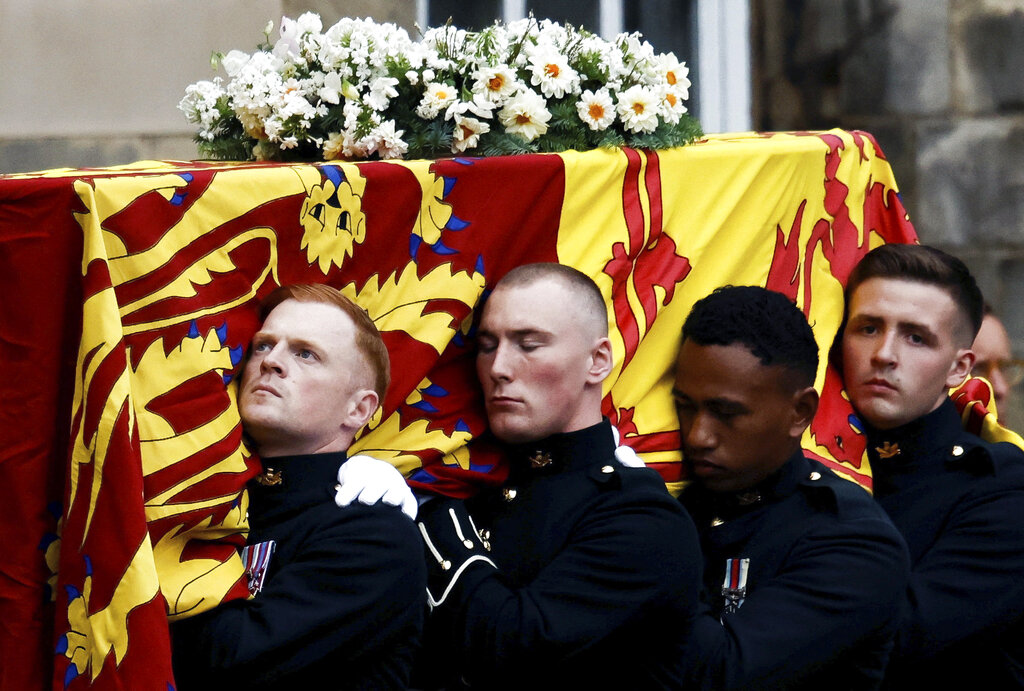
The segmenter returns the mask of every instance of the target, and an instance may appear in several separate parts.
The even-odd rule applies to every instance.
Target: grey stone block
[[[929,115],[944,112],[951,105],[949,22],[949,0],[901,0],[897,2],[874,4],[872,13],[862,13],[860,30],[863,34],[842,68],[843,106],[851,113],[876,113],[880,111],[903,114]]]
[[[1024,245],[1024,168],[1019,164],[1024,158],[1024,118],[987,118],[963,120],[950,125],[924,126],[918,138],[917,181],[918,211],[914,222],[920,235],[931,242],[959,246],[983,244]]]
[[[953,23],[956,96],[958,108],[971,113],[993,111],[1024,110],[1024,2],[1007,3],[968,3]]]

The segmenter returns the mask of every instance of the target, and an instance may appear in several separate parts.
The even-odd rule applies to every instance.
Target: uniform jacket
[[[356,503],[341,509],[333,501],[336,472],[346,457],[342,452],[311,455],[264,459],[264,465],[281,471],[282,484],[270,487],[249,483],[250,545],[271,539],[277,542],[263,589],[252,600],[232,601],[205,613],[172,625],[175,675],[180,688],[270,688],[405,689],[421,631],[424,608],[425,571],[422,545],[414,524],[398,508],[381,505],[369,507]]]
[[[947,400],[935,411],[903,427],[887,431],[868,429],[868,451],[873,471],[876,497],[908,542],[912,563],[911,577],[887,683],[892,688],[924,688],[929,684],[953,687],[1005,689],[1024,686],[1024,452],[1009,443],[990,444],[964,431],[954,404]]]
[[[623,467],[614,459],[614,442],[608,422],[509,450],[512,468],[507,484],[467,502],[470,513],[492,547],[491,556],[498,569],[476,564],[462,576],[463,582],[432,616],[427,635],[438,632],[432,646],[457,650],[457,660],[444,662],[474,688],[559,689],[642,689],[679,687],[683,643],[696,609],[700,568],[698,546],[692,523],[652,469]]]
[[[895,528],[866,491],[838,477],[826,467],[797,453],[773,476],[753,490],[738,494],[716,494],[692,483],[679,498],[695,519],[704,555],[704,608],[687,651],[687,688],[722,689],[867,689],[879,687],[894,634],[895,611],[905,588],[908,569],[907,549]],[[731,603],[723,592],[727,566],[735,566]],[[744,593],[740,588],[739,559],[748,559]]]

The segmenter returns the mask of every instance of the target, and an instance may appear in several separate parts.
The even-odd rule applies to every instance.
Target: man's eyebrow
[[[545,337],[552,337],[552,332],[537,328],[524,328],[522,329],[517,329],[507,332],[511,338],[519,339],[538,336]],[[492,338],[497,338],[497,336],[493,331],[485,329],[479,329],[477,333],[477,337],[484,336]]]
[[[251,341],[256,342],[262,339],[271,339],[277,341],[286,340],[291,348],[303,348],[323,352],[325,349],[323,345],[314,341],[308,340],[303,338],[283,336],[280,333],[264,331],[262,330],[255,333]]]
[[[934,330],[928,325],[924,323],[911,320],[904,319],[896,321],[896,328],[906,330],[917,330],[924,331],[934,335]],[[849,321],[876,323],[882,323],[886,321],[885,317],[868,313],[859,313],[851,316]]]
[[[936,332],[929,326],[925,324],[911,321],[901,321],[896,324],[898,328],[904,331],[918,331],[932,337],[937,337]]]

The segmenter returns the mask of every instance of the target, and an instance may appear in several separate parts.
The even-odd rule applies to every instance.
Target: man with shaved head
[[[614,366],[604,299],[594,282],[579,271],[553,263],[517,267],[499,282],[484,307],[479,329],[477,365],[491,431],[504,444],[512,468],[504,485],[466,501],[434,499],[421,506],[420,523],[427,550],[428,598],[433,609],[426,636],[434,683],[477,688],[675,688],[681,684],[682,649],[696,609],[701,560],[693,524],[652,469],[624,467],[616,460],[613,428],[601,415],[602,383]]]
[[[253,338],[238,392],[239,413],[245,432],[260,454],[263,471],[248,486],[249,546],[244,554],[252,599],[234,600],[173,625],[173,661],[177,689],[229,688],[264,689],[295,688],[406,689],[422,626],[424,569],[413,522],[392,506],[335,505],[336,474],[350,470],[359,457],[348,458],[347,449],[382,401],[390,380],[389,353],[369,314],[335,289],[323,284],[298,284],[279,287],[262,302],[262,325]]]

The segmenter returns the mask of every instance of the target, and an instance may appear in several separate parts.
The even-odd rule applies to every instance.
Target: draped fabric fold
[[[237,374],[257,322],[257,300],[280,284],[324,281],[364,306],[380,328],[392,356],[393,382],[382,409],[351,450],[390,460],[420,489],[459,497],[503,479],[507,468],[485,435],[486,421],[474,373],[474,311],[505,272],[522,263],[559,260],[594,277],[607,299],[617,367],[606,383],[604,409],[624,438],[674,488],[683,478],[670,385],[681,325],[692,303],[722,284],[761,284],[789,295],[808,315],[824,357],[841,320],[843,281],[861,256],[879,243],[916,241],[887,162],[870,134],[836,131],[814,133],[720,135],[681,149],[654,152],[625,149],[431,161],[305,164],[146,162],[114,168],[0,176],[0,356],[8,369],[0,398],[3,547],[0,554],[0,688],[168,688],[171,678],[166,618],[188,616],[247,593],[235,547],[244,541],[247,500],[241,489],[259,463],[244,439],[235,404]],[[804,441],[809,451],[867,487],[871,484],[860,435],[836,374],[821,360],[822,410]]]

